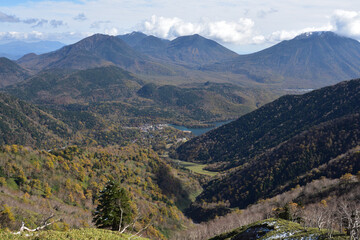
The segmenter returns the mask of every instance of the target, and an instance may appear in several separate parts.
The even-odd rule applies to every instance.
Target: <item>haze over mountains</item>
[[[30,42],[14,41],[16,42],[12,42],[0,45],[0,56],[8,58],[12,60],[16,60],[25,55],[30,53],[41,54],[49,52],[60,49],[62,47],[66,45],[62,43],[57,41],[48,41]]]

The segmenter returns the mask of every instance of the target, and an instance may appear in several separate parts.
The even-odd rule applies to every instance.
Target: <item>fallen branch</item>
[[[53,215],[52,215],[43,221],[43,225],[38,227],[34,229],[29,229],[31,228],[26,227],[24,222],[23,221],[19,231],[17,232],[13,232],[13,234],[18,235],[25,231],[34,232],[41,230],[50,225],[60,220],[49,222],[47,222],[55,216]]]

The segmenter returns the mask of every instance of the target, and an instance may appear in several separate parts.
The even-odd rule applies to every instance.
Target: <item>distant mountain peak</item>
[[[134,31],[126,35],[133,36],[145,36],[143,37],[149,36],[139,31]]]
[[[299,35],[294,38],[295,39],[299,40],[300,39],[306,39],[322,37],[322,38],[329,37],[343,37],[331,31],[314,31],[312,32],[306,32]]]

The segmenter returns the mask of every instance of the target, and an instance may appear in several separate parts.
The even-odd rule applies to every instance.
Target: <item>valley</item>
[[[26,54],[15,61],[0,58],[0,237],[7,239],[54,239],[66,234],[68,239],[91,235],[112,239],[141,239],[140,235],[149,239],[327,239],[356,239],[360,233],[358,225],[352,223],[359,223],[360,175],[360,42],[330,32],[314,32],[300,35],[256,53],[240,55],[211,40],[196,34],[178,37],[172,40],[164,39],[138,32],[115,36],[95,34],[69,45],[56,44],[52,51]],[[28,233],[13,234],[21,229],[22,224],[31,229],[44,226],[44,230]]]

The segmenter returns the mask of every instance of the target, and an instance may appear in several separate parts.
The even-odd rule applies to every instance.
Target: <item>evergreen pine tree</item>
[[[130,199],[128,193],[125,189],[120,187],[119,183],[113,181],[109,181],[105,187],[100,193],[99,200],[98,198],[99,203],[94,214],[93,221],[98,228],[109,228],[115,231],[120,231],[123,227],[131,222],[133,217],[132,210],[130,203]]]

